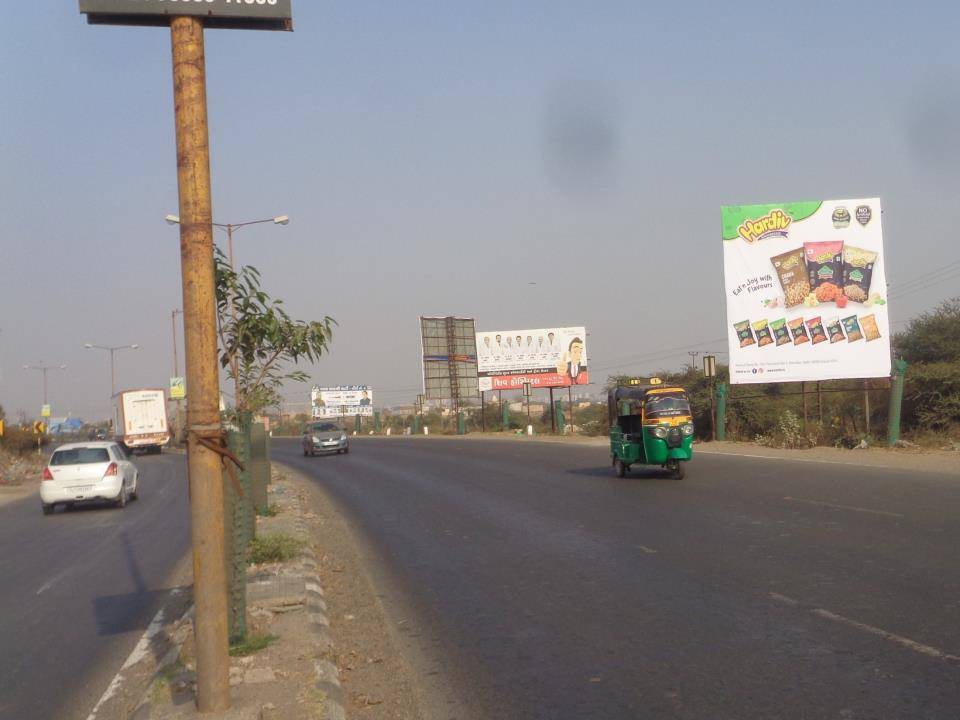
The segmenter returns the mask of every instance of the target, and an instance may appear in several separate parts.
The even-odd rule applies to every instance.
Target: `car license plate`
[[[80,486],[68,487],[67,489],[75,493],[85,493],[91,491],[93,488],[93,486]]]

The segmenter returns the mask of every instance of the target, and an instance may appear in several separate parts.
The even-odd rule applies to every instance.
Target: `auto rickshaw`
[[[682,387],[664,385],[660,379],[652,378],[647,381],[633,380],[608,391],[608,409],[612,463],[618,477],[623,477],[633,464],[658,465],[667,469],[675,479],[683,479],[685,473],[684,464],[691,459],[694,428],[688,396]]]

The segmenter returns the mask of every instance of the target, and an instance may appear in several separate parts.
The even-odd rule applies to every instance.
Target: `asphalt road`
[[[401,627],[478,718],[561,719],[639,718],[730,719],[946,719],[960,718],[960,477],[841,465],[710,455],[696,457],[682,482],[650,472],[615,479],[603,447],[521,442],[412,438],[362,439],[344,456],[304,458],[296,441],[275,441],[273,458],[305,471],[326,489],[367,542],[384,578],[388,606],[413,614]],[[452,711],[437,717],[464,717]]]
[[[190,528],[185,461],[183,455],[167,454],[134,458],[140,470],[139,498],[122,510],[104,506],[93,506],[43,517],[37,496],[0,507],[0,720],[84,720],[136,644],[169,593],[168,577],[189,548]]]

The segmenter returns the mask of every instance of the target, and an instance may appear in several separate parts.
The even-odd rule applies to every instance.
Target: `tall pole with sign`
[[[187,460],[191,499],[197,675],[197,707],[203,713],[229,709],[227,602],[222,466],[222,432],[219,414],[219,371],[217,356],[213,238],[204,41],[204,27],[292,30],[290,0],[259,4],[212,0],[202,3],[147,3],[136,0],[80,0],[80,8],[91,24],[170,26],[173,70],[178,178],[186,380],[192,391],[187,415],[188,437]]]
[[[229,708],[227,587],[225,551],[223,491],[220,456],[200,441],[219,443],[221,434],[219,411],[219,374],[217,366],[217,347],[207,111],[203,22],[198,17],[174,17],[171,24],[181,238],[181,254],[187,385],[191,386],[192,400],[187,409],[188,440],[187,455],[190,482],[197,654],[197,702],[201,713]]]

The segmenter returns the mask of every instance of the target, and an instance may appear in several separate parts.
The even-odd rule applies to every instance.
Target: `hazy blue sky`
[[[960,259],[955,229],[960,160],[960,89],[956,40],[960,11],[955,3],[842,2],[388,2],[294,0],[295,33],[208,31],[207,39],[215,220],[230,223],[289,213],[291,225],[246,227],[234,236],[237,260],[261,268],[266,288],[302,319],[331,315],[340,323],[329,359],[307,369],[320,384],[372,383],[378,404],[410,401],[420,386],[418,314],[459,314],[476,317],[479,329],[586,324],[590,367],[600,381],[616,370],[636,372],[681,364],[688,350],[726,349],[719,206],[726,203],[881,196],[893,320],[903,321],[958,290],[960,276],[896,297],[897,286]],[[86,26],[74,0],[5,1],[0,36],[0,367],[0,401],[8,412],[40,410],[40,373],[21,370],[23,363],[68,363],[68,370],[49,375],[54,413],[106,417],[109,391],[107,354],[83,349],[83,342],[141,345],[117,357],[118,386],[166,386],[172,367],[170,310],[180,305],[178,232],[162,219],[177,210],[169,31]]]

